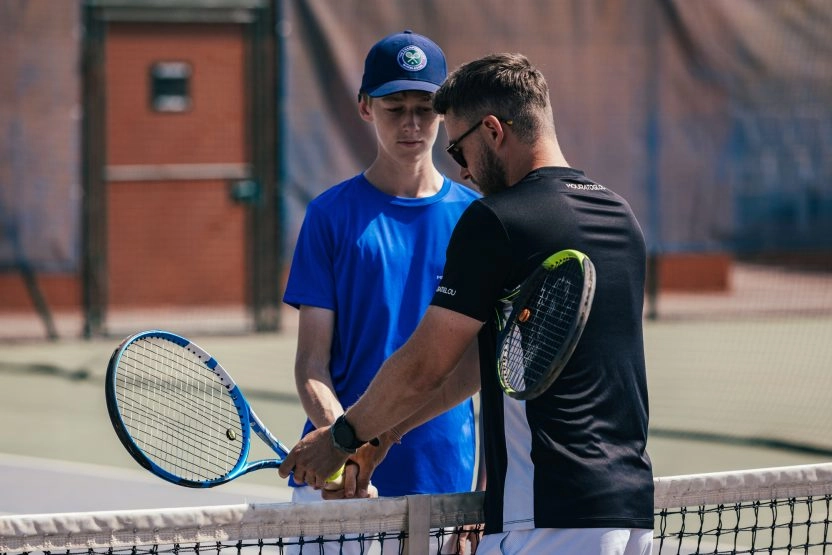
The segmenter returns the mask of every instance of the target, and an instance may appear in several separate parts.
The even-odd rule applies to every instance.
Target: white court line
[[[208,489],[193,489],[170,484],[144,471],[123,469],[108,466],[55,460],[0,453],[0,514],[32,514],[187,507],[246,503],[287,502],[292,498],[289,487],[275,487],[235,482]],[[282,482],[275,469],[275,484]]]

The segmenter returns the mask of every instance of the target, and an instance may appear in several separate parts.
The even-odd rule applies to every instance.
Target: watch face
[[[348,449],[355,449],[358,447],[354,431],[350,425],[343,416],[337,419],[332,428],[333,436],[336,442],[340,447]]]

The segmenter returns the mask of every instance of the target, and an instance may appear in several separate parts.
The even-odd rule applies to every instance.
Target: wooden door
[[[105,44],[106,107],[105,112],[108,309],[213,306],[242,306],[246,303],[247,267],[246,207],[229,196],[230,183],[248,178],[250,163],[246,141],[245,44],[244,27],[238,24],[112,23],[108,26]]]

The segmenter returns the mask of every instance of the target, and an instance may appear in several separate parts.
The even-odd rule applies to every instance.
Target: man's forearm
[[[453,406],[472,394],[478,386],[478,372],[473,372],[471,363],[464,365],[465,371],[456,373],[460,360],[471,356],[469,351],[481,326],[480,322],[445,309],[430,307],[411,338],[385,362],[373,381],[357,403],[348,409],[347,418],[360,439],[369,440],[409,419],[425,421],[428,414],[436,415]]]
[[[411,375],[420,371],[420,366],[398,352],[387,360],[367,390],[355,404],[347,410],[347,419],[356,431],[357,437],[365,441],[377,437],[412,416],[426,405],[441,387],[444,376],[436,375],[435,381],[421,380],[417,382],[410,379]]]
[[[400,438],[411,430],[469,399],[479,391],[480,387],[478,346],[475,340],[468,349],[462,359],[457,365],[450,377],[445,381],[440,389],[429,399],[425,405],[403,421],[391,428]]]

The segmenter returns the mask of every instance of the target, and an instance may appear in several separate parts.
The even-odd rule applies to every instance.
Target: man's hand
[[[358,487],[360,468],[358,463],[351,458],[346,462],[344,473],[342,474],[343,480],[340,488],[326,487],[321,490],[321,495],[324,500],[348,499],[353,498],[374,498],[378,497],[378,491],[376,487],[369,483],[362,487]]]
[[[337,449],[332,443],[330,436],[329,425],[312,431],[294,446],[278,470],[280,477],[287,478],[293,471],[295,481],[307,484],[317,489],[323,488],[328,477],[332,476],[347,460],[348,454]]]
[[[371,477],[375,469],[385,457],[394,441],[387,432],[380,437],[378,446],[368,443],[359,448],[357,452],[348,458],[343,475],[343,487],[334,493],[323,493],[323,499],[359,498],[377,497],[378,493],[375,487],[370,483]]]

